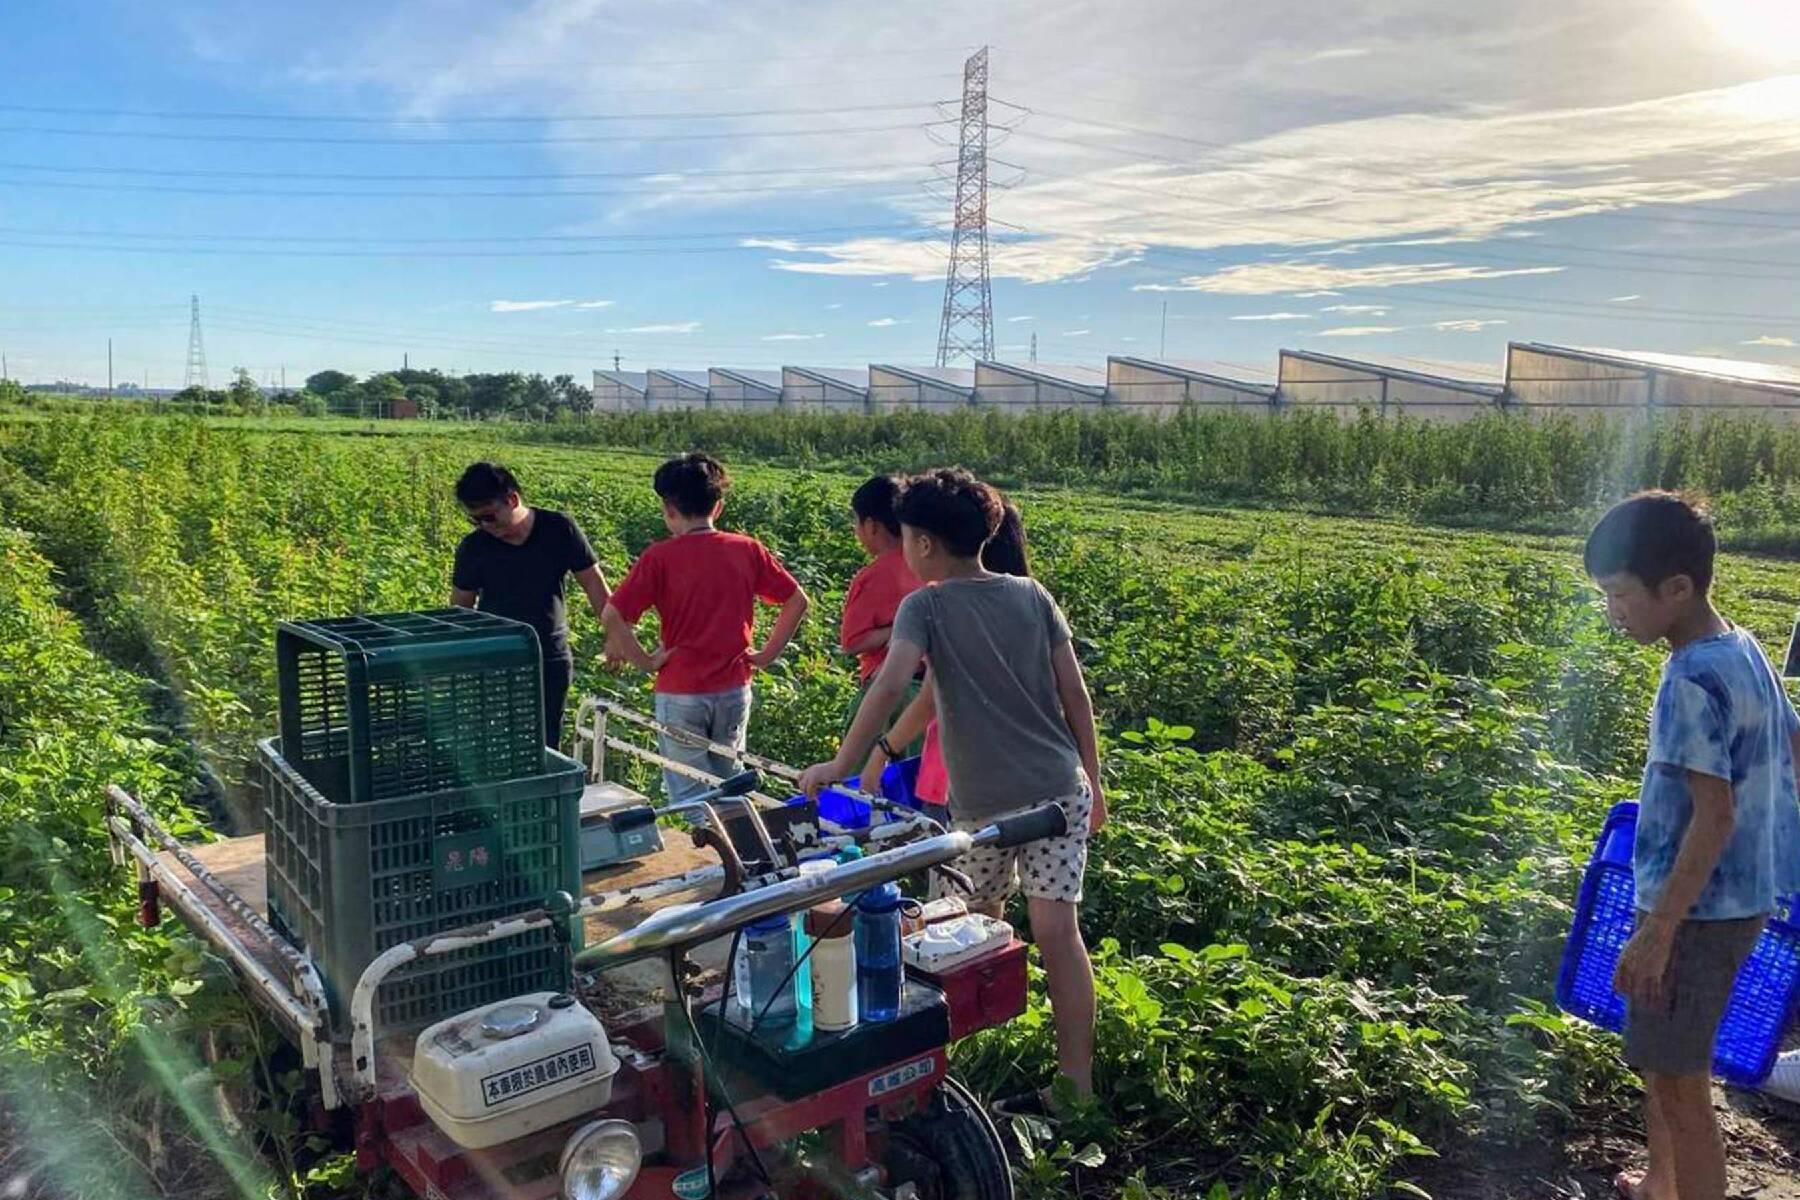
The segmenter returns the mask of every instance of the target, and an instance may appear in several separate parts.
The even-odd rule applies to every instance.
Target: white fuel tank
[[[417,1039],[410,1080],[428,1117],[459,1145],[473,1150],[493,1146],[549,1127],[603,1107],[609,1100],[618,1065],[600,1020],[570,996],[545,992],[514,998],[444,1020],[424,1030]]]

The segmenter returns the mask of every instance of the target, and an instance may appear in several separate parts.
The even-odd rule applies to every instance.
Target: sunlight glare
[[[1735,49],[1768,59],[1800,59],[1800,3],[1795,0],[1696,0],[1698,6],[1720,39]]]

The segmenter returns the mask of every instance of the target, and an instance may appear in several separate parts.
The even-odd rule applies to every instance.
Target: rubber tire
[[[915,1183],[921,1200],[1014,1200],[1014,1189],[1003,1141],[982,1105],[968,1088],[952,1077],[945,1077],[925,1110],[894,1125],[889,1131],[889,1147],[885,1162],[891,1187],[904,1182]]]

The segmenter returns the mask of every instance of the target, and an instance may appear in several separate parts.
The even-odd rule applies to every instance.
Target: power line
[[[563,61],[543,59],[507,61],[455,60],[449,62],[439,59],[409,61],[385,58],[379,62],[332,64],[330,69],[342,74],[375,73],[390,79],[397,72],[410,70],[425,71],[531,70],[536,71],[563,68],[592,70],[596,64],[593,59]],[[700,59],[623,60],[615,51],[610,65],[632,70],[677,66],[727,65],[741,68],[745,61],[743,57]],[[933,57],[949,53],[967,53],[973,48],[967,44],[906,49],[882,49],[882,59]],[[855,56],[850,52],[786,56],[755,54],[757,64],[827,61],[841,62]],[[263,59],[247,60],[210,59],[220,65],[267,66]],[[296,67],[320,70],[316,64],[298,63]]]
[[[314,180],[380,182],[542,181],[549,182],[568,179],[635,179],[679,181],[684,178],[824,174],[856,174],[898,168],[917,169],[917,158],[884,162],[866,162],[855,165],[789,166],[769,168],[705,168],[671,167],[657,170],[530,173],[509,172],[497,173],[461,172],[438,174],[413,172],[391,173],[339,173],[310,171],[257,171],[170,169],[157,168],[0,163],[0,170],[19,170],[79,174],[126,175],[179,178],[275,180]]]
[[[1602,206],[1585,212],[1540,210],[1533,215],[1506,219],[1505,224],[1526,224],[1535,220],[1603,216],[1611,219],[1786,230],[1800,217],[1800,211],[1753,209],[1721,206],[1713,208],[1698,203],[1649,199],[1573,201]],[[1022,129],[1016,135],[1035,141],[1069,145],[1117,155],[1141,166],[1152,160],[1151,156],[1120,146]],[[1307,175],[1303,166],[1288,171],[1268,163],[1226,164],[1211,169],[1211,173],[1251,174],[1315,184],[1319,182],[1317,170]],[[1639,207],[1652,208],[1675,207],[1776,218],[1788,224],[1718,218],[1672,216],[1661,213],[1628,211]],[[1462,190],[1479,185],[1461,184],[1447,189],[1443,181],[1389,170],[1392,179],[1436,192]],[[1202,173],[1195,164],[1184,164],[1165,159],[1155,160],[1155,164],[1192,178]],[[1243,153],[1242,149],[1220,143],[1200,143],[1226,152]],[[1085,182],[1081,176],[1065,175],[1053,177]],[[1127,186],[1111,181],[1091,181],[1104,186]],[[1311,202],[1320,205],[1335,201],[1337,197]],[[1198,139],[1180,138],[1196,143]]]
[[[719,239],[812,237],[829,234],[885,232],[918,232],[918,222],[899,223],[829,226],[802,229],[761,229],[708,231],[687,233],[492,235],[418,236],[379,236],[177,233],[96,229],[57,229],[0,226],[0,235],[84,238],[150,239],[168,241],[196,241],[235,244],[270,242],[284,243],[437,244],[489,243],[678,242]]]
[[[1381,307],[1460,307],[1485,311],[1534,312],[1550,315],[1579,317],[1601,312],[1624,320],[1687,325],[1763,324],[1800,324],[1800,314],[1773,312],[1752,313],[1716,310],[1685,309],[1633,304],[1629,306],[1603,302],[1510,297],[1499,293],[1403,283],[1381,286],[1348,284],[1324,284],[1320,290],[1369,298]],[[1207,292],[1209,296],[1234,296],[1238,299],[1272,302],[1293,298],[1291,290],[1259,295]],[[1436,304],[1426,304],[1415,297],[1442,297]],[[1158,250],[1145,252],[1159,256],[1179,251]]]
[[[224,255],[240,257],[320,258],[405,258],[450,259],[600,257],[641,255],[767,253],[770,247],[744,244],[717,246],[660,246],[547,248],[531,250],[474,250],[425,247],[363,250],[254,248],[231,246],[158,245],[62,241],[31,241],[16,239],[0,239],[0,245],[16,248],[161,255]]]
[[[361,191],[357,190],[292,188],[251,188],[221,189],[212,187],[165,185],[102,183],[56,180],[24,180],[0,177],[0,186],[90,191],[180,194],[220,197],[245,196],[306,198],[399,199],[479,199],[483,198],[546,199],[649,196],[665,198],[704,198],[709,196],[832,191],[851,191],[887,183],[915,186],[920,182],[884,178],[833,184],[782,185],[684,190],[676,187],[663,188],[613,189],[424,190]],[[875,199],[900,201],[911,197],[894,196]]]
[[[1139,126],[1103,121],[1024,106],[1013,106],[1032,114],[1082,125],[1142,136],[1157,137],[1222,153],[1242,155],[1247,152],[1241,144],[1223,143]],[[1309,183],[1318,182],[1316,174],[1307,174],[1304,164],[1297,164],[1295,171],[1279,172],[1268,163],[1252,163],[1247,165],[1225,166],[1226,170],[1270,174]],[[1408,172],[1389,170],[1390,176],[1402,182],[1433,187],[1441,186],[1438,180]],[[1753,210],[1734,207],[1723,211],[1772,216],[1791,219],[1800,215],[1793,210]],[[1088,143],[1066,138],[1053,139],[1027,130],[1025,136],[1048,140],[1059,140],[1098,149],[1105,148],[1102,143]],[[1709,207],[1701,204],[1686,204],[1685,207]],[[1775,182],[1795,182],[1790,179]]]
[[[841,112],[900,111],[930,107],[931,102],[917,102],[834,106],[829,108],[786,108],[614,113],[559,113],[458,114],[429,117],[412,117],[366,114],[297,113],[114,108],[0,104],[0,111],[36,115],[159,120],[232,121],[290,124],[350,124],[433,127],[450,125],[667,120],[732,119],[746,117],[788,115],[823,115]],[[740,85],[720,88],[628,90],[600,93],[604,95],[656,94],[663,91],[686,92],[768,90]],[[888,81],[935,82],[959,77],[937,74],[923,77],[889,77]],[[872,82],[859,76],[857,83]]]
[[[431,147],[454,146],[501,146],[614,143],[656,144],[673,142],[833,136],[919,129],[917,123],[781,130],[735,130],[718,132],[650,135],[642,133],[532,137],[465,137],[435,138],[325,137],[304,135],[204,133],[83,129],[45,126],[0,126],[0,133],[141,140],[302,145],[353,145]],[[930,109],[931,105],[917,104],[903,106],[908,109]],[[828,115],[843,109],[818,110],[818,115]]]

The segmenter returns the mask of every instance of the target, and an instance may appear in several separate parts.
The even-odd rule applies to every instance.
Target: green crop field
[[[1557,1015],[1550,988],[1581,865],[1608,804],[1633,795],[1658,657],[1608,632],[1570,537],[1460,532],[1420,524],[1123,500],[1098,491],[1020,489],[1037,572],[1067,610],[1099,709],[1114,817],[1095,845],[1083,920],[1098,959],[1100,1114],[1057,1131],[1019,1127],[1024,1195],[1376,1198],[1408,1184],[1441,1196],[1572,1195],[1529,1180],[1586,1179],[1606,1164],[1606,1136],[1632,1128],[1637,1091],[1610,1038]],[[204,1030],[246,1018],[187,938],[132,929],[129,876],[109,867],[98,823],[101,785],[120,780],[191,829],[211,796],[241,811],[253,742],[274,726],[273,623],[283,617],[441,604],[454,543],[468,527],[449,486],[468,459],[492,455],[515,466],[533,502],[567,510],[584,524],[612,578],[662,530],[644,452],[508,441],[487,432],[377,439],[307,428],[223,428],[187,418],[63,418],[0,421],[0,1087],[0,1106],[48,1122],[65,1194],[137,1194],[235,1171],[238,1195],[302,1185],[307,1147],[271,1117],[282,1150],[272,1175],[195,1100],[185,1048]],[[771,544],[815,597],[815,613],[789,655],[759,679],[751,745],[796,765],[830,752],[854,679],[834,650],[835,613],[861,556],[845,517],[856,475],[738,464],[724,522]],[[1719,606],[1779,654],[1800,601],[1800,564],[1731,553],[1719,567]],[[1047,1080],[1052,1061],[1049,1013],[1039,998],[1024,1018],[959,1046],[962,1072],[992,1092]],[[574,613],[579,688],[643,703],[648,681],[601,670],[596,623]],[[310,1166],[316,1196],[344,1194],[343,1163]],[[1793,1183],[1767,1162],[1750,1165],[1783,1188]]]

